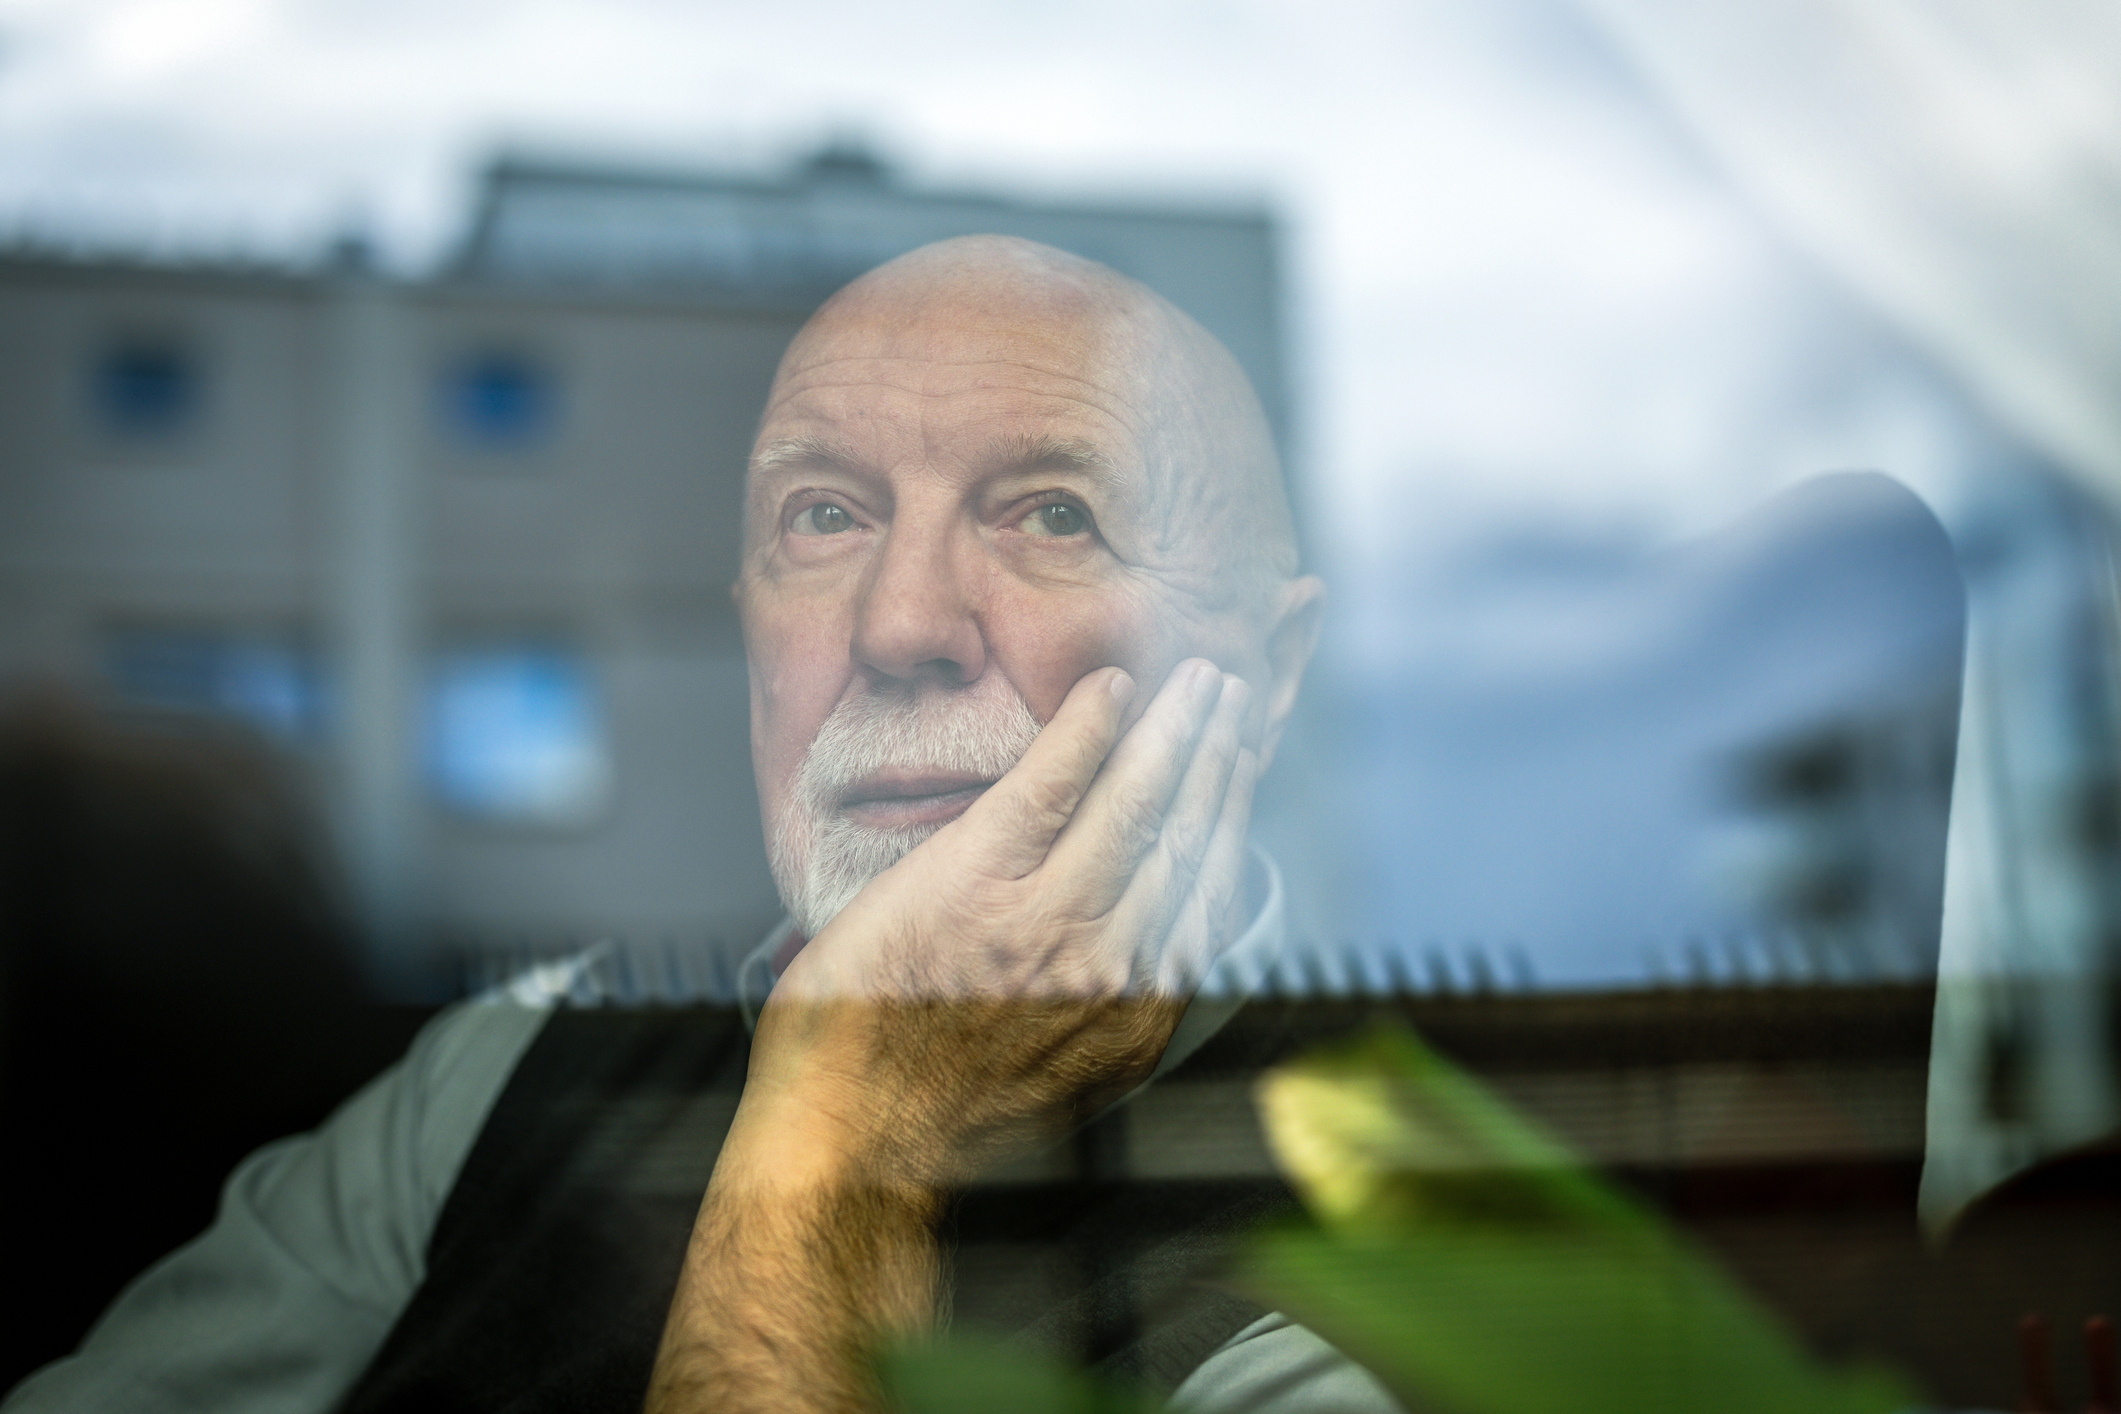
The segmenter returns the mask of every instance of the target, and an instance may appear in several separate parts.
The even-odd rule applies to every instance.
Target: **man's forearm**
[[[719,1169],[699,1212],[646,1400],[649,1414],[678,1414],[682,1411],[869,1411],[878,1405],[868,1356],[880,1340],[925,1329],[936,1318],[939,1284],[934,1232],[937,1200],[929,1190],[881,1182],[825,1163],[809,1172],[763,1171],[738,1158]]]

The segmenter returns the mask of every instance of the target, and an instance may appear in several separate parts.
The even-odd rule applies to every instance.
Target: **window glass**
[[[90,398],[99,427],[123,437],[141,439],[165,438],[185,432],[198,421],[203,399],[202,379],[195,356],[178,341],[163,339],[125,339],[107,346],[96,357],[90,372]]]
[[[610,769],[600,709],[589,670],[575,654],[549,645],[498,645],[450,651],[433,665],[426,705],[426,756],[430,786],[443,804],[467,816],[499,823],[563,826],[586,824],[602,811],[610,794]]]
[[[463,359],[449,370],[444,388],[445,418],[453,437],[467,446],[488,451],[522,451],[548,441],[558,420],[558,390],[549,369],[527,355],[505,350],[482,350]]]
[[[301,647],[269,637],[183,629],[124,629],[110,636],[105,655],[106,677],[120,699],[130,705],[151,710],[236,718],[282,740],[312,740],[319,734],[324,714],[322,686],[314,655]]]

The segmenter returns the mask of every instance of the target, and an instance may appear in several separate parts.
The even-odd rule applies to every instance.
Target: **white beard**
[[[841,797],[853,784],[879,771],[957,773],[996,779],[1017,763],[1041,728],[1017,692],[999,673],[989,673],[970,689],[917,684],[868,692],[842,701],[825,720],[797,772],[790,799],[769,843],[769,862],[781,897],[804,937],[815,937],[867,884],[942,827],[939,823],[881,829],[857,824],[839,813]]]

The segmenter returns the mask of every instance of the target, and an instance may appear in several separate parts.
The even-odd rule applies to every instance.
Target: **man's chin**
[[[776,861],[775,873],[787,906],[803,935],[813,937],[872,881],[934,834],[948,820],[883,828],[862,825],[843,812],[831,817],[812,835],[810,857],[799,870],[799,882],[783,877],[782,861]],[[949,818],[963,812],[963,804]]]

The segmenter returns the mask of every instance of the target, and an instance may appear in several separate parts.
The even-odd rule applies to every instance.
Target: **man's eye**
[[[1020,524],[1027,534],[1043,536],[1065,537],[1082,533],[1090,527],[1087,513],[1079,507],[1063,502],[1057,502],[1038,507]]]
[[[795,516],[791,524],[794,533],[804,535],[827,535],[840,533],[854,528],[855,520],[845,508],[828,502],[820,502],[807,507]]]

